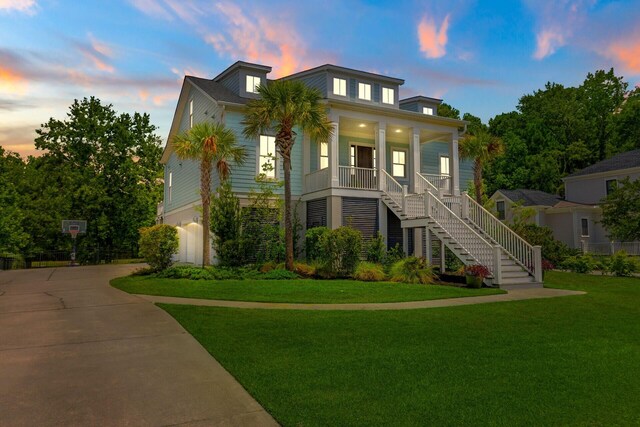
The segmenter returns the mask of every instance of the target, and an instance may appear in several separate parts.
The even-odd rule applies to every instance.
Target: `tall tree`
[[[635,241],[640,240],[640,179],[633,181],[627,178],[619,183],[617,189],[607,196],[602,206],[603,212],[602,223],[611,234],[615,238],[625,241]]]
[[[179,158],[200,161],[200,191],[203,213],[203,266],[208,266],[210,262],[210,249],[211,181],[212,172],[214,165],[221,181],[227,180],[231,173],[232,163],[239,165],[243,164],[246,156],[244,147],[238,145],[235,135],[232,130],[228,129],[223,125],[204,122],[195,125],[190,129],[176,136],[173,141],[174,151]]]
[[[486,126],[481,123],[480,119],[467,113],[463,118],[470,122],[467,135],[460,141],[459,148],[460,158],[473,161],[474,187],[476,200],[479,204],[483,204],[483,168],[497,156],[503,152],[503,146],[500,139],[490,134]]]
[[[286,250],[285,263],[287,270],[293,270],[294,252],[291,198],[291,153],[298,133],[293,129],[298,128],[313,138],[324,140],[328,139],[331,133],[331,126],[324,105],[320,103],[322,96],[318,90],[310,88],[300,81],[288,80],[278,80],[258,87],[260,98],[249,102],[243,123],[245,137],[256,138],[263,134],[274,130],[278,154],[282,157],[284,173],[285,225],[285,244]]]
[[[63,214],[68,219],[85,219],[89,222],[87,235],[82,239],[81,246],[99,246],[101,250],[129,250],[137,248],[140,227],[151,225],[155,222],[156,206],[161,198],[162,186],[160,178],[162,169],[159,163],[161,154],[160,137],[155,134],[156,127],[152,125],[148,114],[118,114],[110,104],[104,105],[96,97],[73,101],[65,120],[51,119],[37,130],[36,148],[47,151],[39,159],[29,159],[28,173],[33,174],[38,185],[30,188],[29,204],[35,209],[52,206],[55,214],[45,219],[52,232],[59,233],[59,223],[54,226],[49,220],[57,222]],[[27,221],[36,228],[41,221],[38,212],[30,212]],[[61,195],[62,202],[59,207],[55,206],[55,195]]]
[[[22,223],[24,216],[23,205],[21,197],[16,184],[20,185],[22,181],[21,177],[24,169],[24,164],[21,158],[17,154],[6,151],[0,146],[0,255],[4,252],[17,253],[27,244],[28,236],[24,231]]]

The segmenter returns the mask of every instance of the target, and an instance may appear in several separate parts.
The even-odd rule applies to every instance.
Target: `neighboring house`
[[[565,190],[565,198],[539,191],[523,189],[515,190],[498,190],[491,198],[494,202],[498,217],[509,222],[513,221],[514,204],[535,209],[535,216],[531,219],[535,224],[551,228],[556,238],[571,247],[599,253],[610,253],[620,247],[637,252],[637,242],[616,243],[612,245],[610,237],[601,224],[602,215],[601,202],[609,193],[615,189],[618,182],[628,177],[632,180],[640,179],[640,149],[622,153],[590,166],[564,178]]]
[[[466,127],[466,122],[436,115],[441,100],[422,96],[400,99],[402,79],[331,65],[324,65],[282,78],[299,80],[320,91],[334,129],[328,141],[316,141],[299,132],[292,154],[292,193],[300,219],[306,229],[317,226],[337,227],[349,225],[361,231],[364,238],[369,239],[380,231],[390,247],[399,244],[409,253],[431,257],[433,241],[442,248],[446,245],[467,264],[484,264],[494,271],[494,283],[506,283],[501,277],[519,277],[521,282],[529,282],[533,274],[513,265],[522,265],[533,271],[533,248],[527,249],[528,260],[510,260],[508,253],[501,257],[492,243],[458,217],[470,204],[460,191],[472,178],[472,163],[458,161],[458,142]],[[243,206],[247,206],[249,190],[256,187],[255,178],[276,151],[274,134],[265,134],[254,140],[242,136],[244,111],[248,101],[257,97],[256,85],[269,83],[270,67],[238,61],[211,80],[186,75],[162,159],[165,166],[165,192],[163,205],[159,210],[162,222],[179,226],[180,240],[179,261],[198,263],[202,262],[198,163],[179,159],[174,153],[171,141],[177,133],[187,130],[195,123],[203,121],[221,122],[233,130],[248,154],[245,165],[232,168],[232,185]],[[281,160],[276,157],[273,178],[282,177]],[[220,184],[214,173],[212,189]],[[432,215],[425,214],[425,209],[431,209]],[[436,215],[444,216],[436,222]]]

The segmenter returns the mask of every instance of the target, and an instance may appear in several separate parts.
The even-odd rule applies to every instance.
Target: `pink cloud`
[[[539,32],[536,36],[536,49],[532,57],[539,60],[554,53],[557,49],[565,44],[565,35],[550,29],[546,29]]]
[[[610,45],[608,50],[605,54],[612,58],[626,70],[633,74],[640,74],[640,36],[637,40],[633,40],[615,41]]]
[[[154,0],[128,0],[132,5],[139,10],[149,16],[165,20],[172,20],[173,18],[172,14],[158,1]]]
[[[450,16],[448,13],[438,28],[433,18],[423,17],[418,26],[418,37],[421,53],[422,51],[427,58],[439,58],[445,55],[448,38],[447,31],[448,33],[449,21]]]
[[[31,14],[35,13],[35,11],[37,4],[35,0],[0,0],[0,11],[16,11]]]

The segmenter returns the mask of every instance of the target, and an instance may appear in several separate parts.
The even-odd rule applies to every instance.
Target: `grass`
[[[417,301],[496,294],[505,292],[497,289],[471,289],[448,286],[432,285],[415,285],[386,282],[362,282],[350,280],[314,280],[310,279],[290,280],[240,280],[200,281],[184,279],[165,279],[148,276],[130,276],[112,280],[112,286],[130,293],[192,298],[268,302],[301,303],[347,303]]]
[[[640,418],[640,280],[550,272],[546,278],[549,286],[587,291],[587,295],[433,309],[367,312],[249,310],[178,305],[159,305],[173,316],[284,426],[365,425],[639,425]]]

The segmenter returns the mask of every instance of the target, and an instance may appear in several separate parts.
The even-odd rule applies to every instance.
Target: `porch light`
[[[397,129],[396,128],[395,133],[400,133],[403,131],[401,129]]]
[[[366,124],[364,123],[362,123],[358,125],[360,126],[358,127],[362,128],[366,127]]]

